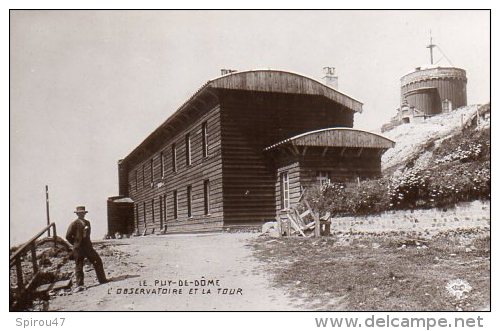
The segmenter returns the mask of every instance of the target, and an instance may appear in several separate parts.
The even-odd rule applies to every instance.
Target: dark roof
[[[146,146],[156,136],[166,127],[172,123],[178,116],[183,114],[196,99],[206,92],[217,89],[224,89],[254,91],[314,95],[323,96],[356,112],[362,113],[362,103],[314,79],[295,73],[285,71],[273,70],[252,70],[246,71],[236,72],[213,79],[203,85],[187,100],[164,122],[157,128],[123,160],[126,161],[131,158]]]
[[[316,95],[321,95],[357,112],[362,112],[362,103],[357,100],[342,93],[335,89],[316,80],[299,74],[286,71],[270,70],[253,70],[249,71],[235,72],[228,75],[225,75],[210,81],[207,84],[214,88],[232,89],[253,91],[270,92]]]
[[[334,147],[365,148],[386,149],[394,147],[395,142],[380,135],[365,131],[349,128],[327,128],[325,129],[317,130],[308,132],[283,140],[265,148],[265,151],[273,149],[283,145],[289,144],[297,146],[311,146]]]

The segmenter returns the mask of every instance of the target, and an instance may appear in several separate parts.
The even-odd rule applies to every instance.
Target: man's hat
[[[76,213],[89,213],[85,210],[85,206],[77,206],[75,212]]]

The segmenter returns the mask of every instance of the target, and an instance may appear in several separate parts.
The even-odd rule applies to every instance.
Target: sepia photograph
[[[33,10],[13,9],[9,10],[10,178],[9,193],[9,312],[300,312],[491,312],[491,135],[490,131],[491,53],[491,10]]]

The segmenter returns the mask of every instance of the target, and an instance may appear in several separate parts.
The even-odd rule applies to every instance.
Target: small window
[[[174,190],[173,193],[173,213],[174,219],[177,219],[178,217],[178,201],[177,190]]]
[[[283,172],[280,177],[281,199],[281,207],[284,211],[285,210],[289,209],[290,205],[289,196],[289,176],[288,172]]]
[[[190,184],[187,188],[187,215],[188,217],[192,217],[192,187]]]
[[[139,204],[136,203],[135,206],[134,211],[136,212],[134,214],[135,218],[134,216],[135,221],[135,225],[136,229],[138,229],[139,223],[139,212],[138,207],[139,209]]]
[[[166,227],[167,215],[167,196],[165,193],[163,196],[163,208],[164,206],[163,213],[163,220],[165,224]]]
[[[160,154],[160,166],[161,178],[163,179],[165,174],[164,163],[164,154],[163,150]]]
[[[163,223],[164,219],[163,218],[164,212],[163,201],[163,197],[160,196],[159,203],[159,211],[160,225],[160,229],[163,229]]]
[[[146,187],[145,172],[145,164],[143,164],[142,167],[142,177],[143,187]]]
[[[317,174],[317,179],[319,183],[320,186],[322,186],[326,184],[330,183],[329,171],[318,171]]]
[[[204,180],[204,211],[205,215],[211,214],[210,213],[210,182],[207,178],[207,180]]]
[[[154,159],[151,159],[150,162],[150,183],[153,184],[154,182]]]
[[[203,157],[207,157],[208,155],[208,131],[207,122],[203,122],[202,125],[202,151]]]
[[[185,137],[185,141],[186,159],[186,164],[187,166],[191,165],[191,140],[189,132]]]
[[[155,221],[155,217],[154,204],[154,198],[152,198],[151,201],[151,216],[152,222],[154,225]]]
[[[171,150],[172,156],[172,168],[173,172],[176,172],[177,170],[177,160],[176,145],[174,144],[172,144],[172,152]]]
[[[136,168],[135,173],[135,190],[137,191],[139,187],[138,181],[139,173],[138,175],[138,171]]]

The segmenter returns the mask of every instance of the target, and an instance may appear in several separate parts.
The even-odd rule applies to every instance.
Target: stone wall
[[[490,201],[473,201],[475,202],[461,203],[454,208],[442,209],[423,209],[386,212],[378,215],[372,215],[360,217],[340,217],[332,218],[332,231],[337,232],[365,232],[376,233],[396,231],[399,232],[415,232],[425,234],[430,234],[455,229],[490,228]]]

